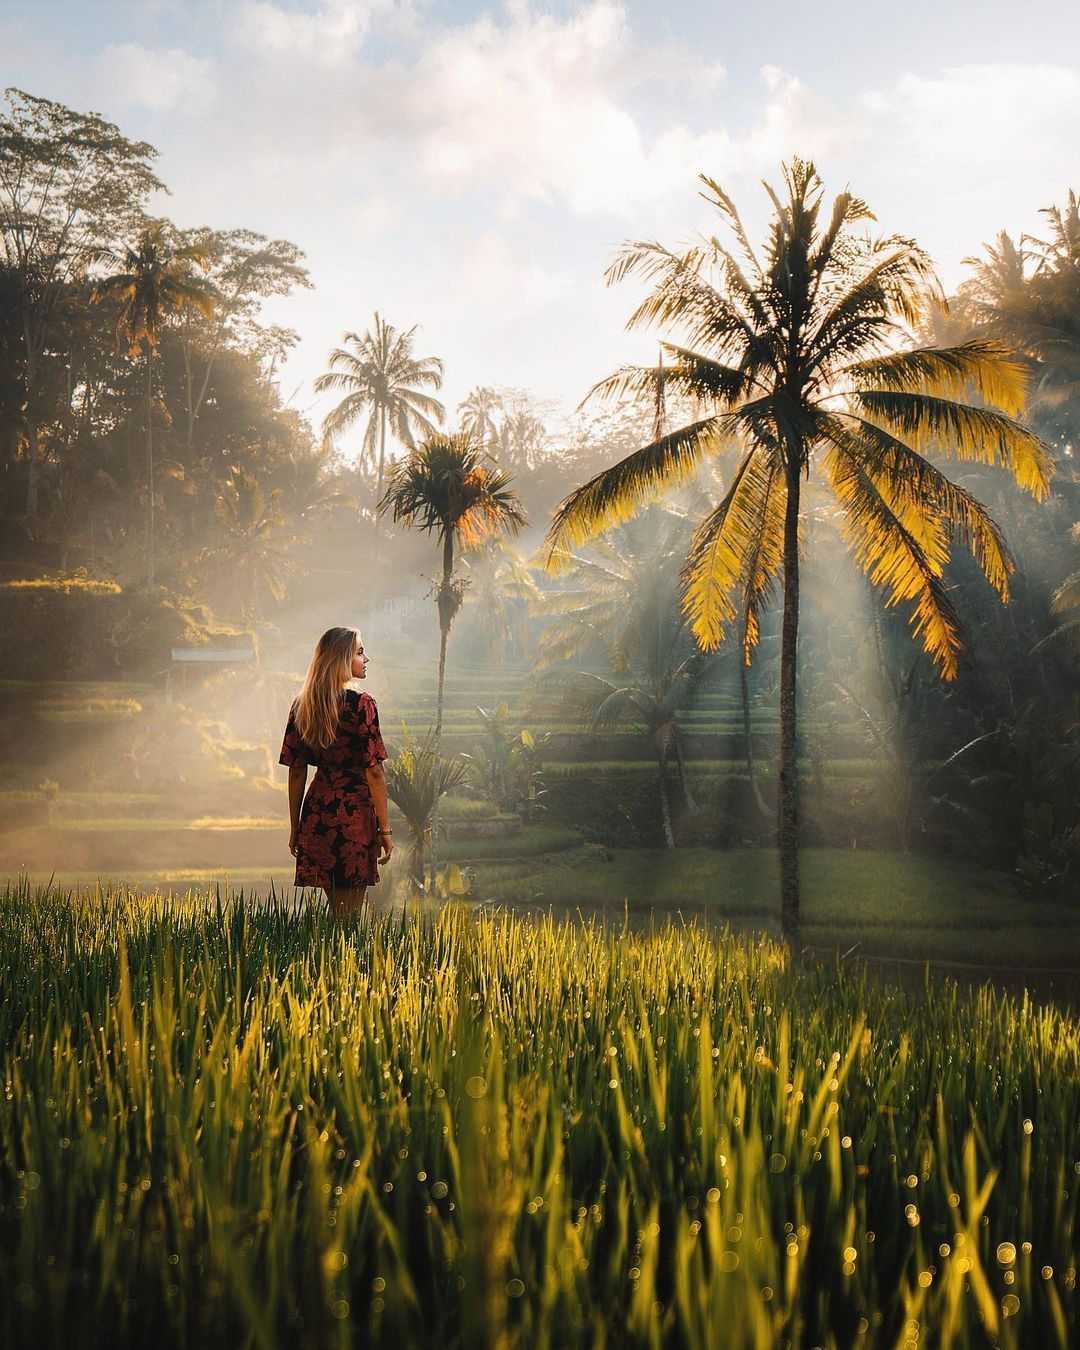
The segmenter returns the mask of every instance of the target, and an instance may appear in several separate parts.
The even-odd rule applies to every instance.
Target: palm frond
[[[1052,612],[1056,614],[1063,614],[1080,607],[1080,570],[1067,577],[1053,593],[1051,605]]]
[[[815,295],[823,278],[828,272],[838,241],[846,227],[859,221],[876,219],[866,202],[846,191],[835,197],[830,221],[810,256],[809,266],[816,279],[814,290]]]
[[[701,456],[717,446],[728,430],[725,417],[715,416],[688,425],[636,451],[594,477],[564,499],[557,510],[545,541],[547,569],[555,571],[565,551],[583,543],[614,525],[630,519],[664,488],[686,481],[700,462]]]
[[[936,397],[955,398],[974,388],[979,398],[1010,416],[1017,416],[1025,406],[1028,375],[1026,366],[1004,345],[981,338],[975,338],[950,348],[920,348],[887,354],[847,365],[837,372],[837,376],[849,378],[858,389],[929,394]]]
[[[752,379],[747,370],[725,365],[673,344],[661,343],[663,350],[679,357],[679,364],[652,367],[624,366],[595,384],[582,401],[581,408],[593,398],[613,400],[653,398],[673,388],[675,392],[702,399],[710,399],[720,404],[731,405],[743,396]]]
[[[1010,417],[989,409],[923,394],[868,388],[849,394],[851,402],[907,442],[915,451],[933,448],[964,461],[1006,468],[1019,485],[1040,501],[1046,499],[1054,466],[1050,451],[1036,433]]]
[[[1002,533],[984,506],[968,491],[954,483],[933,464],[883,428],[847,412],[822,419],[822,428],[831,443],[858,463],[901,515],[907,507],[916,521],[920,516],[932,530],[944,522],[950,535],[969,549],[983,574],[1004,603],[1009,600],[1009,578],[1015,567]]]
[[[699,179],[709,191],[701,195],[719,209],[725,217],[731,230],[745,257],[753,269],[760,285],[762,278],[762,270],[756,254],[748,238],[739,213],[733,201],[717,181],[701,173]]]
[[[810,341],[810,351],[830,346],[839,331],[852,321],[863,316],[881,316],[893,313],[913,328],[918,322],[926,309],[928,287],[934,282],[934,272],[928,256],[911,241],[894,237],[874,243],[873,254],[878,256],[858,278],[833,301]]]
[[[753,549],[763,529],[772,487],[775,462],[758,448],[745,457],[726,496],[695,530],[681,577],[683,610],[695,638],[705,651],[715,650],[723,640],[726,627],[738,613],[735,596],[745,569],[747,556]]]
[[[750,664],[753,651],[759,641],[761,616],[773,598],[783,566],[785,513],[787,497],[786,485],[779,465],[774,464],[756,538],[749,554],[739,585],[742,595],[741,632],[742,658],[746,666]]]
[[[937,665],[943,678],[950,681],[958,674],[958,655],[962,648],[959,619],[942,580],[942,559],[931,559],[884,498],[868,474],[854,458],[832,447],[825,456],[825,470],[843,511],[843,531],[856,560],[873,585],[887,589],[889,606],[904,601],[914,601],[911,619],[913,634]]]

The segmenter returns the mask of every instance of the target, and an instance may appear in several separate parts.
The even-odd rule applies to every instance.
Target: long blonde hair
[[[294,704],[294,717],[297,729],[305,742],[314,748],[327,748],[336,738],[342,691],[352,674],[351,665],[353,656],[359,641],[359,633],[355,628],[335,627],[327,630],[318,641],[301,690]]]

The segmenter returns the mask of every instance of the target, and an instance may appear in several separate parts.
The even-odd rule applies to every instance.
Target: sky
[[[183,226],[244,227],[291,240],[304,249],[316,289],[276,302],[266,317],[293,326],[302,338],[281,377],[282,396],[317,422],[326,410],[310,386],[344,331],[368,328],[375,310],[401,329],[417,325],[416,353],[445,359],[444,401],[450,411],[476,384],[521,388],[568,413],[598,378],[624,362],[654,358],[656,338],[623,330],[637,294],[630,283],[607,289],[602,273],[626,238],[682,244],[715,225],[695,177],[703,172],[720,181],[738,203],[754,237],[768,219],[762,177],[776,182],[779,163],[795,153],[814,160],[830,194],[849,187],[871,204],[882,230],[911,234],[932,254],[947,288],[964,278],[963,261],[999,230],[1038,232],[1038,210],[1080,186],[1080,8],[1057,1],[911,0],[899,7],[844,0],[729,5],[725,0],[483,4],[410,0],[8,0],[0,6],[0,82],[102,114],[160,150],[157,170],[172,192],[151,206]]]

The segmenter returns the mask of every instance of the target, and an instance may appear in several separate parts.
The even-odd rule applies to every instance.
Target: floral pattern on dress
[[[313,747],[304,742],[295,724],[295,704],[290,711],[278,762],[283,765],[302,763],[315,766],[316,772],[303,800],[297,839],[295,885],[328,889],[374,885],[379,880],[377,820],[365,770],[382,762],[388,756],[381,735],[376,704],[369,694],[345,689],[336,737],[328,747]]]

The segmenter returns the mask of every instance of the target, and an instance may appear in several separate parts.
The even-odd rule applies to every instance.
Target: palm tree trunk
[[[410,872],[419,890],[423,891],[425,883],[425,830],[418,831],[414,830],[409,859]]]
[[[26,513],[32,529],[38,508],[38,453],[39,431],[36,419],[31,419],[27,427],[28,467],[26,505]]]
[[[692,814],[697,814],[699,809],[690,789],[687,774],[681,736],[677,728],[674,737],[674,746],[681,790],[688,811]]]
[[[386,410],[383,406],[380,415],[380,441],[377,477],[376,507],[381,502],[383,494],[384,469],[386,437]],[[380,516],[378,510],[375,512],[375,536],[379,534]]]
[[[449,531],[444,540],[442,582],[440,588],[439,615],[441,639],[438,671],[437,696],[436,748],[440,746],[442,729],[446,654],[450,628],[449,607],[449,593],[453,570],[453,534]]]
[[[444,539],[443,562],[443,575],[438,602],[440,629],[440,649],[437,684],[437,716],[435,738],[436,755],[440,752],[443,716],[446,655],[452,617],[449,606],[449,591],[453,570],[453,534],[451,530]],[[433,876],[437,870],[438,806],[437,800],[432,813],[431,826],[431,852]]]
[[[147,348],[146,419],[147,443],[148,509],[147,560],[148,568],[148,585],[152,586],[154,582],[154,472],[152,418],[152,349],[148,342]]]
[[[784,938],[793,951],[798,949],[800,932],[799,823],[799,791],[797,757],[797,719],[796,692],[799,609],[799,515],[801,476],[801,458],[789,450],[790,460],[787,472],[787,494],[784,534],[784,605],[782,631],[780,697],[780,749],[778,815],[778,838],[781,878],[781,924]]]
[[[659,754],[658,759],[658,778],[661,808],[661,814],[665,845],[669,849],[674,849],[676,845],[673,832],[666,769],[667,759],[666,754]]]

